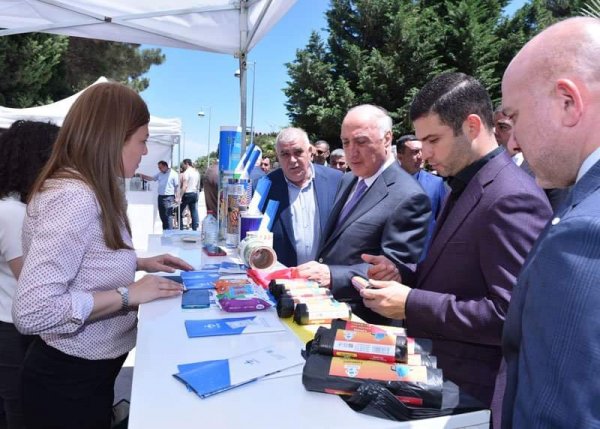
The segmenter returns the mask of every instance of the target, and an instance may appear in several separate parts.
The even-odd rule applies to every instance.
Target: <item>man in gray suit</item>
[[[417,136],[422,142],[424,159],[443,176],[447,177],[451,192],[439,217],[427,257],[419,264],[415,273],[402,266],[401,283],[371,281],[375,288],[360,291],[366,306],[385,316],[404,320],[409,336],[431,338],[438,365],[448,379],[492,409],[494,428],[499,428],[505,376],[502,360],[501,339],[502,329],[513,287],[524,260],[551,213],[546,197],[530,176],[516,166],[504,149],[498,146],[493,133],[491,100],[485,88],[474,78],[461,73],[446,73],[438,76],[423,87],[412,103],[410,113]],[[368,274],[377,277],[375,268]]]
[[[382,254],[397,263],[416,263],[423,250],[430,213],[429,198],[415,180],[398,165],[391,152],[392,134],[392,120],[384,110],[372,105],[361,105],[351,109],[344,118],[341,129],[341,140],[351,172],[343,175],[329,219],[322,238],[316,260],[299,266],[300,274],[316,280],[330,288],[337,299],[349,302],[358,316],[371,323],[390,323],[388,319],[375,314],[364,307],[358,293],[351,285],[353,275],[366,276],[368,265],[361,260],[361,253]]]
[[[600,51],[600,20],[592,18],[572,18],[551,26],[529,42],[511,62],[504,75],[502,89],[504,112],[515,121],[512,139],[520,146],[540,185],[547,188],[573,186],[567,200],[556,211],[529,255],[520,274],[504,328],[503,347],[508,369],[507,387],[504,402],[503,426],[507,428],[600,428],[600,384],[593,374],[600,365],[600,263],[600,74],[598,70],[598,55]]]

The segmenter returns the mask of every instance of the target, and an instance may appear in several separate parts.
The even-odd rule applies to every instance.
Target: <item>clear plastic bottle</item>
[[[203,245],[208,247],[212,246],[216,246],[218,241],[218,223],[213,211],[208,211],[207,216],[203,219],[202,224],[202,229],[201,236]]]

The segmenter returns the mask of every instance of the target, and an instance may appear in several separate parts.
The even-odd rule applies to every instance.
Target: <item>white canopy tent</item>
[[[140,43],[208,51],[235,55],[240,61],[240,92],[241,108],[240,123],[242,130],[246,130],[246,87],[247,54],[283,16],[292,7],[296,0],[130,0],[80,0],[76,2],[67,2],[63,0],[3,0],[0,4],[0,29],[0,36],[32,32],[43,32],[89,38],[134,43]]]
[[[148,154],[142,158],[138,171],[151,175],[158,172],[157,165],[158,161],[163,160],[171,163],[173,158],[173,145],[179,144],[181,136],[181,121],[177,118],[162,118],[151,116],[149,125]],[[161,230],[161,225],[157,215],[157,186],[151,186],[151,192],[137,192],[129,190],[129,180],[126,180],[126,198],[128,202],[128,214],[133,224],[132,233],[134,246],[139,249],[145,249],[147,245],[147,239],[148,235]],[[0,128],[7,128],[14,122],[18,120],[30,120],[48,122],[61,126],[67,113],[72,105],[84,90],[62,100],[46,105],[20,109],[0,107]],[[107,78],[101,77],[92,85],[102,82],[106,82]]]
[[[158,161],[163,160],[170,162],[172,158],[173,146],[179,143],[182,134],[181,127],[181,121],[177,118],[160,118],[152,115],[149,125],[148,155],[142,158],[142,162],[140,166],[141,171],[149,172],[154,172]],[[7,128],[14,122],[18,120],[30,120],[46,122],[51,122],[59,126],[61,126],[66,115],[72,105],[85,89],[75,94],[59,101],[46,105],[20,109],[4,107],[0,105],[0,128]],[[100,77],[93,85],[98,83],[107,81],[106,77]]]

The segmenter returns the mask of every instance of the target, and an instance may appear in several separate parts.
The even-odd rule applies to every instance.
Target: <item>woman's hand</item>
[[[192,266],[183,260],[170,254],[164,254],[147,258],[137,258],[137,270],[149,272],[159,272],[163,271],[172,273],[177,269],[188,271],[193,270]]]
[[[164,277],[152,275],[146,275],[141,279],[132,284],[128,287],[129,291],[129,307],[136,307],[140,305],[157,299],[180,295],[183,293],[183,285]]]

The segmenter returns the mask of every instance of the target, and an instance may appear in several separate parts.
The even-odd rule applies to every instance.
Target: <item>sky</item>
[[[207,155],[209,148],[207,144],[210,135],[210,152],[214,151],[218,143],[220,126],[240,125],[240,104],[239,81],[234,75],[238,67],[238,60],[230,55],[160,47],[167,59],[160,66],[152,66],[146,76],[150,81],[150,87],[140,94],[147,103],[152,115],[167,118],[177,117],[181,119],[183,132],[181,148],[181,158],[196,158]],[[297,0],[295,5],[257,45],[249,54],[248,60],[255,63],[254,71],[252,65],[248,65],[248,99],[247,126],[251,125],[253,80],[256,93],[254,97],[254,132],[276,132],[289,124],[285,106],[286,98],[283,91],[289,78],[285,64],[295,59],[297,50],[305,47],[312,31],[318,31],[326,38],[326,26],[325,13],[329,5],[329,0]],[[526,0],[512,0],[505,12],[510,15],[524,4]],[[156,48],[145,44],[142,48]],[[199,116],[198,112],[204,112],[204,116]]]

